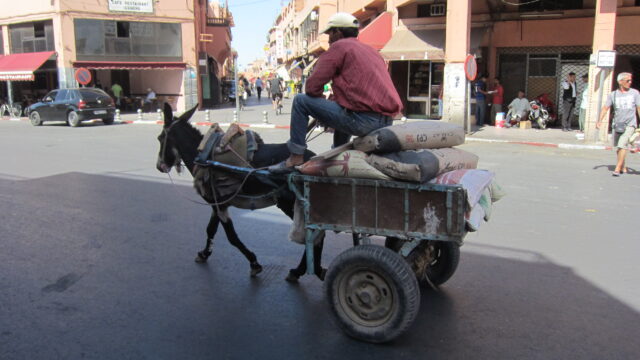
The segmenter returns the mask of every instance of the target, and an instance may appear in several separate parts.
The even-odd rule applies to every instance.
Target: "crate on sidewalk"
[[[531,121],[525,120],[527,121],[522,120],[524,121],[520,121],[520,129],[531,129],[532,127]]]

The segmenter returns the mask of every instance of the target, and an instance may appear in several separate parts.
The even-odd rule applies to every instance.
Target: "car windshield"
[[[95,90],[81,89],[79,91],[82,99],[92,101],[90,100],[95,100],[109,96],[107,94],[99,90]]]

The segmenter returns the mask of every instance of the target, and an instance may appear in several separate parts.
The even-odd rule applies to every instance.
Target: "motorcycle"
[[[531,110],[529,113],[528,118],[532,123],[537,125],[540,129],[546,129],[548,123],[550,119],[549,113],[543,105],[537,100],[531,100],[530,103]]]
[[[548,119],[546,123],[547,126],[555,124],[557,119],[557,115],[554,102],[550,99],[548,93],[543,93],[532,100],[538,101],[541,106],[547,111],[548,115]]]

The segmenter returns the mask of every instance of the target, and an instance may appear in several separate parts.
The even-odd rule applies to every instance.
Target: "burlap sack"
[[[478,158],[476,155],[457,148],[445,148],[441,149],[426,149],[414,151],[410,150],[378,155],[373,154],[369,156],[368,162],[383,173],[395,179],[400,180],[418,182],[427,182],[442,173],[457,169],[475,169],[477,166]]]
[[[387,153],[405,150],[430,149],[434,149],[450,147],[463,144],[465,140],[465,135],[463,127],[446,122],[425,120],[387,127],[376,130],[365,136],[354,139],[354,149],[370,153],[370,152],[379,153]]]
[[[329,159],[324,159],[310,160],[297,168],[303,174],[315,176],[340,177],[365,178],[372,179],[392,180],[391,178],[367,163],[367,155],[361,151],[349,150]]]
[[[437,175],[447,172],[460,169],[476,169],[478,163],[479,157],[472,153],[456,148],[444,148],[428,150],[438,158],[439,168]]]

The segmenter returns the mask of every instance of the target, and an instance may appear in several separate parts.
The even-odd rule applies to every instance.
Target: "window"
[[[45,26],[44,22],[36,22],[32,25],[34,25],[34,37],[37,38],[44,38],[45,36]]]
[[[129,22],[122,22],[118,21],[117,23],[116,21],[117,29],[117,37],[120,38],[129,38],[130,36],[130,31],[129,33],[130,26]]]
[[[59,102],[67,100],[68,93],[69,91],[65,89],[61,89],[58,93],[56,97],[55,96],[55,101]]]
[[[38,22],[34,22],[11,25],[9,27],[9,35],[12,53],[22,53],[48,51],[55,51],[54,42],[52,21],[40,21]]]
[[[82,19],[74,19],[76,51],[78,60],[101,60],[138,61],[142,58],[146,61],[154,60],[177,61],[181,60],[182,52],[181,25],[176,23],[132,22],[122,22],[110,20]]]
[[[4,53],[4,48],[2,32],[2,28],[0,28],[0,55],[3,55]]]
[[[446,3],[436,3],[434,4],[418,4],[417,11],[417,18],[426,17],[431,17],[446,16]]]

